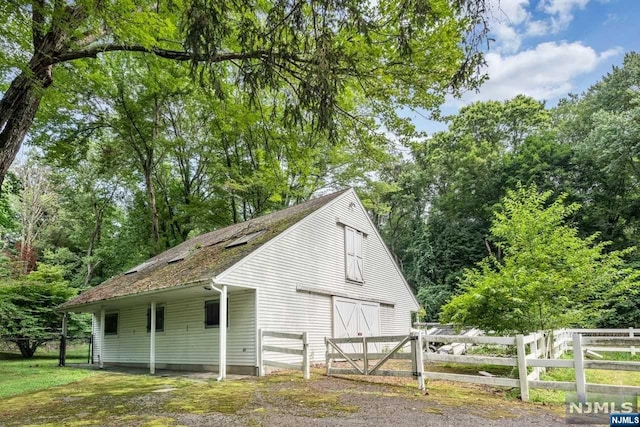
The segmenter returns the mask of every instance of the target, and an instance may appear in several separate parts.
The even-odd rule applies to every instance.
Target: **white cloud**
[[[589,0],[546,0],[541,3],[541,8],[546,12],[553,15],[564,16],[570,16],[574,8],[578,8],[583,9],[588,4]]]
[[[499,22],[505,22],[514,25],[520,24],[529,18],[529,14],[527,11],[529,4],[529,0],[490,0],[489,7],[491,18]]]
[[[584,9],[590,0],[544,0],[540,5],[541,9],[550,16],[548,19],[550,32],[557,33],[567,28],[574,16],[574,9]]]
[[[510,26],[500,23],[493,25],[493,31],[494,37],[498,43],[496,49],[504,53],[514,53],[518,51],[521,45],[522,40],[520,36],[514,28]]]
[[[525,32],[526,36],[543,36],[551,32],[549,22],[541,20],[534,20],[526,23]]]
[[[529,4],[529,0],[490,0],[488,4],[489,14],[489,25],[492,35],[496,42],[495,49],[507,53],[511,53],[515,52],[520,48],[521,42],[521,37],[517,29],[523,23],[529,19],[529,15],[527,8]]]
[[[621,49],[613,49],[598,53],[591,46],[586,46],[579,42],[548,42],[539,44],[535,48],[522,51],[512,55],[505,55],[495,52],[488,53],[486,57],[489,79],[481,88],[479,93],[468,93],[463,96],[462,103],[466,104],[473,101],[494,99],[499,100],[509,99],[519,94],[524,94],[540,100],[553,100],[565,95],[574,89],[573,80],[582,75],[591,72],[603,61],[615,55],[620,55]]]
[[[529,37],[537,37],[556,34],[566,29],[572,21],[576,10],[585,8],[590,0],[541,0],[537,1],[523,0],[489,0],[489,28],[496,43],[493,49],[505,53],[513,53],[518,50],[524,38]],[[530,9],[535,8],[538,12],[535,16]]]

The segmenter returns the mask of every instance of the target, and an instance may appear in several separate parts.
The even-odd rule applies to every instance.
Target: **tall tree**
[[[612,241],[614,248],[619,249],[635,244],[640,236],[640,124],[640,53],[633,52],[626,55],[622,67],[615,67],[600,81],[588,89],[584,94],[563,100],[553,112],[561,141],[573,147],[576,151],[575,162],[579,164],[574,185],[583,208],[579,214],[582,227],[585,233],[601,232],[604,239]]]
[[[625,269],[622,257],[632,249],[604,253],[605,243],[596,243],[597,235],[580,238],[576,229],[566,222],[580,206],[576,204],[565,205],[564,196],[547,206],[552,192],[539,193],[535,185],[507,191],[501,212],[496,213],[491,230],[504,254],[500,259],[494,256],[487,257],[475,268],[466,270],[462,279],[461,292],[443,307],[442,320],[464,326],[472,326],[501,333],[526,333],[563,327],[594,325],[613,289],[630,287],[637,290],[640,285],[637,274]]]
[[[436,320],[440,307],[456,289],[459,277],[464,269],[470,267],[490,253],[499,251],[491,242],[489,230],[493,213],[508,186],[515,186],[519,179],[526,183],[542,181],[540,186],[547,188],[547,178],[551,183],[561,165],[554,151],[557,145],[553,139],[546,139],[550,153],[532,152],[542,145],[533,142],[539,134],[548,131],[551,118],[543,103],[525,96],[519,96],[503,102],[492,101],[475,103],[462,108],[458,114],[448,117],[449,125],[448,129],[428,137],[418,135],[407,143],[411,150],[412,159],[392,169],[383,171],[382,178],[393,183],[381,197],[382,203],[388,206],[391,212],[382,230],[400,259],[407,277],[414,287],[431,320]]]
[[[0,4],[3,25],[0,34],[4,49],[0,64],[3,82],[10,82],[0,102],[0,185],[34,119],[45,91],[53,83],[56,66],[117,51],[147,53],[171,60],[192,62],[194,71],[220,95],[224,96],[223,81],[236,80],[240,88],[253,95],[287,85],[289,92],[284,117],[291,123],[297,123],[310,113],[317,128],[331,128],[346,87],[359,87],[373,98],[384,100],[393,99],[397,104],[431,107],[440,103],[445,91],[478,84],[478,66],[483,60],[477,46],[485,39],[484,0],[462,0],[439,2],[381,1],[374,4],[354,0],[309,2],[276,0],[268,2],[197,0],[181,3],[170,1],[17,0]]]
[[[75,295],[78,290],[71,287],[63,278],[60,268],[41,264],[39,271],[33,271],[26,275],[22,275],[15,279],[4,279],[0,281],[0,335],[3,339],[16,345],[24,358],[31,358],[40,345],[46,342],[56,338],[60,332],[60,315],[55,311],[56,307]],[[69,331],[73,336],[80,331],[85,332],[89,327],[86,316],[70,314]]]
[[[33,161],[28,161],[16,168],[21,187],[19,198],[19,215],[21,235],[19,260],[22,264],[21,273],[25,275],[36,268],[36,243],[46,224],[54,219],[57,208],[57,194],[53,191],[50,181],[50,172],[47,168],[37,164]]]

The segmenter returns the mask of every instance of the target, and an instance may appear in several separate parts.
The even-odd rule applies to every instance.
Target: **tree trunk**
[[[39,61],[35,56],[30,63],[30,72],[24,72],[14,79],[0,101],[0,191],[7,172],[19,151],[23,140],[33,121],[43,95],[44,89],[51,84],[51,66],[38,66]]]
[[[101,238],[102,224],[103,220],[104,208],[98,208],[97,204],[98,203],[94,202],[93,207],[95,218],[95,223],[90,238],[89,243],[86,254],[87,256],[87,274],[84,281],[84,286],[88,287],[92,278],[95,266],[91,258],[92,258],[95,250],[95,247]]]
[[[152,235],[155,245],[157,246],[159,242],[160,238],[159,229],[159,222],[157,206],[156,200],[155,189],[153,184],[152,173],[152,166],[150,165],[144,169],[145,181],[151,218],[152,226]]]
[[[33,341],[33,342],[29,339],[19,340],[15,341],[20,351],[23,358],[32,358],[39,345],[38,341]]]

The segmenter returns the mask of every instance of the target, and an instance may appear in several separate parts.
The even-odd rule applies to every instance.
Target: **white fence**
[[[365,375],[388,376],[416,377],[418,382],[418,388],[422,390],[425,388],[423,372],[424,368],[422,348],[422,333],[409,335],[342,338],[325,338],[326,352],[326,375]],[[380,368],[391,360],[411,360],[411,370],[391,369],[384,370]],[[350,367],[346,368],[334,367],[332,363],[336,360],[346,362]],[[392,344],[391,350],[381,352],[377,347],[381,344]],[[405,350],[409,344],[409,352]],[[347,349],[340,346],[345,345]]]
[[[259,373],[261,377],[265,375],[267,366],[285,369],[302,371],[304,379],[310,379],[310,367],[309,350],[307,332],[297,333],[289,333],[273,331],[259,330],[259,336],[260,362]],[[276,353],[301,356],[301,360],[300,364],[271,360],[265,356],[269,353]],[[270,345],[269,338],[277,338],[278,342]],[[284,347],[281,342],[285,340],[292,343]],[[292,347],[289,345],[297,345],[298,348]]]
[[[628,351],[635,355],[635,348],[640,346],[640,329],[571,330],[563,329],[549,334],[539,333],[511,336],[471,336],[418,334],[420,345],[411,348],[426,349],[419,358],[414,352],[404,353],[399,350],[412,336],[327,339],[327,375],[336,374],[417,376],[420,384],[423,379],[443,380],[519,388],[522,400],[529,400],[529,389],[544,389],[574,391],[584,400],[588,392],[603,393],[640,393],[640,387],[603,384],[591,384],[586,382],[585,369],[640,371],[640,362],[607,360],[585,360],[585,351],[592,355],[594,351]],[[423,371],[420,359],[427,362],[504,366],[517,368],[519,378],[501,377],[483,371],[478,375]],[[430,351],[430,343],[504,346],[515,348],[505,353],[513,356],[494,356],[474,354],[446,354]],[[574,368],[575,381],[549,381],[540,379],[540,374],[547,368]],[[377,368],[390,359],[408,359],[412,361],[412,371],[382,371]],[[388,353],[375,353],[368,351],[368,344],[374,342],[395,342],[399,344]],[[357,342],[363,350],[349,353],[341,349],[339,344],[348,344],[353,348]],[[335,360],[341,360],[351,364],[349,368],[334,368],[331,363]],[[573,352],[573,359],[559,359],[569,350]],[[371,359],[379,359],[374,368],[368,369]]]
[[[640,329],[630,328],[626,329],[561,329],[553,331],[553,341],[558,344],[553,349],[558,350],[563,349],[560,355],[572,347],[572,334],[577,333],[587,337],[626,337],[633,338],[640,335]],[[588,349],[597,352],[630,352],[634,357],[639,349],[636,346],[631,344],[627,345],[623,342],[621,346],[606,346],[588,345]]]

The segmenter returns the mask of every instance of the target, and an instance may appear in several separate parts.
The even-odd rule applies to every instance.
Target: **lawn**
[[[485,387],[434,381],[430,383],[428,394],[418,391],[414,381],[405,378],[373,377],[329,378],[319,369],[313,369],[311,380],[304,381],[299,373],[284,372],[261,378],[251,377],[221,382],[157,376],[120,374],[112,372],[100,372],[69,385],[57,386],[0,400],[0,417],[3,425],[58,425],[75,426],[114,425],[123,426],[222,425],[276,425],[280,426],[323,425],[381,425],[398,424],[431,426],[448,425],[454,420],[464,426],[487,425],[501,425],[506,421],[523,426],[564,426],[564,420],[547,407],[505,399],[505,391]]]
[[[95,371],[58,368],[58,353],[38,350],[32,359],[22,359],[19,354],[11,353],[0,353],[0,398],[4,398],[32,392],[81,380],[95,374]],[[67,350],[67,363],[87,363],[87,346],[82,346]]]
[[[22,360],[4,353],[0,362],[0,417],[3,425],[121,425],[144,426],[177,425],[298,425],[364,424],[387,425],[402,422],[413,425],[445,425],[462,418],[459,425],[549,425],[563,426],[564,392],[531,390],[533,403],[524,403],[517,399],[518,390],[442,381],[428,381],[428,394],[418,391],[415,380],[407,378],[379,377],[325,377],[322,369],[313,369],[311,381],[304,381],[299,373],[280,373],[261,378],[252,377],[221,382],[185,378],[127,374],[58,367],[56,353],[42,353],[30,360]],[[591,371],[587,373],[588,382],[618,384],[640,384],[640,374],[620,371]],[[564,381],[573,381],[571,369],[548,370],[546,378]],[[86,362],[85,348],[68,352],[70,362]],[[453,372],[477,368],[450,364],[440,369]],[[628,359],[628,355],[607,355],[613,359]]]

